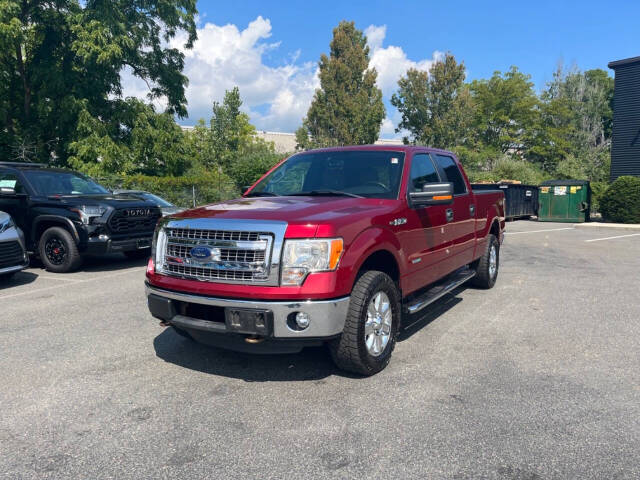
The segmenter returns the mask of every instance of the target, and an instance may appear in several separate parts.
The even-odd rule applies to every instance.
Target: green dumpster
[[[551,180],[540,183],[539,192],[539,200],[538,221],[582,223],[589,220],[590,212],[591,194],[589,181],[583,180]]]

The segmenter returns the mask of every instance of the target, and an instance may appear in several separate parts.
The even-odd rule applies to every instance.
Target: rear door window
[[[466,194],[467,192],[466,184],[458,166],[452,157],[446,155],[436,154],[432,154],[444,181],[453,183],[454,191],[454,195]]]
[[[414,192],[422,191],[423,185],[427,183],[436,183],[440,181],[438,174],[432,161],[428,154],[416,154],[413,158],[411,167],[409,191]]]

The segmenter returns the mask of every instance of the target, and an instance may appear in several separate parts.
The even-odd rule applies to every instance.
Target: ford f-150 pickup
[[[460,162],[452,152],[416,146],[356,146],[314,150],[298,153],[281,162],[245,192],[242,198],[189,210],[161,220],[156,228],[152,255],[147,267],[146,293],[151,314],[183,336],[218,347],[260,353],[295,352],[306,346],[327,343],[334,362],[342,369],[372,376],[388,365],[402,322],[468,280],[480,288],[491,288],[497,279],[504,226],[504,194],[500,191],[473,191]]]

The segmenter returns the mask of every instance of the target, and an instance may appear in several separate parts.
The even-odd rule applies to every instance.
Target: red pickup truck
[[[388,364],[403,320],[470,279],[479,288],[492,288],[498,275],[499,252],[504,230],[504,194],[500,191],[473,191],[458,159],[451,152],[415,146],[356,146],[314,150],[298,153],[281,162],[245,192],[242,198],[190,210],[161,220],[156,230],[152,255],[147,268],[146,290],[151,314],[181,335],[203,343],[231,349],[260,353],[295,352],[309,345],[328,344],[333,359],[339,368],[365,375],[375,374]]]

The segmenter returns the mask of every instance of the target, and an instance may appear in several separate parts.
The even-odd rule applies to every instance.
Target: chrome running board
[[[405,306],[405,311],[410,314],[413,314],[418,312],[475,276],[476,272],[473,271],[467,268],[462,268],[448,276],[418,297],[414,299],[410,303]]]

